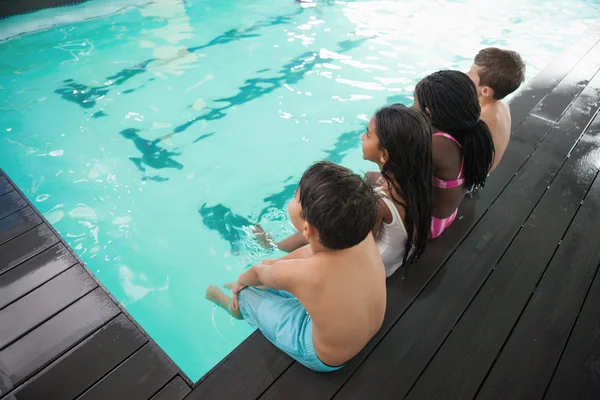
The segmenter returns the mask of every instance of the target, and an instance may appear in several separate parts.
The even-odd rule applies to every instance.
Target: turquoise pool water
[[[529,80],[600,15],[600,1],[570,0],[562,4],[540,0],[368,1],[328,1],[302,5],[293,1],[137,0],[94,0],[84,4],[0,20],[0,164],[60,232],[103,283],[193,381],[199,379],[252,332],[246,323],[235,321],[203,299],[206,285],[234,280],[243,269],[270,254],[258,246],[247,227],[259,221],[279,239],[292,231],[284,211],[302,171],[313,161],[326,158],[362,172],[374,168],[361,159],[360,136],[371,114],[381,105],[392,102],[412,103],[412,91],[419,78],[442,67],[467,70],[475,53],[483,46],[495,45],[519,50],[527,63]]]

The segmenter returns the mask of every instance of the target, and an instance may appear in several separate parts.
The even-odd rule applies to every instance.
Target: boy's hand
[[[225,287],[230,289],[232,292],[232,305],[234,309],[239,310],[238,293],[247,286],[241,284],[237,282],[234,283],[231,283],[225,284]]]
[[[262,261],[262,264],[267,265],[272,265],[279,260],[275,259],[267,258]]]

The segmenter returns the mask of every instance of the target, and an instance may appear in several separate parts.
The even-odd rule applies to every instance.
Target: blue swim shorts
[[[297,298],[288,292],[271,289],[261,289],[254,287],[245,287],[238,295],[240,312],[246,321],[253,327],[260,330],[263,335],[276,346],[298,362],[310,369],[319,372],[331,372],[339,369],[343,366],[333,367],[322,362],[315,353],[312,335],[313,324],[310,316]]]

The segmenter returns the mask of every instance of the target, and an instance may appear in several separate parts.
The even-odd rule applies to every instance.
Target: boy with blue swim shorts
[[[384,317],[386,301],[385,272],[379,251],[371,231],[375,223],[377,208],[377,199],[369,185],[360,177],[348,169],[329,162],[317,162],[305,172],[289,208],[290,219],[309,244],[277,260],[266,260],[242,273],[236,282],[228,286],[234,295],[232,299],[214,285],[209,286],[206,297],[238,319],[244,319],[252,326],[260,330],[267,339],[298,362],[317,372],[331,372],[340,368],[363,348],[380,328]]]

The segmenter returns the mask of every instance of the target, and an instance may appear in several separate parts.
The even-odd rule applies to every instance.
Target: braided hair
[[[388,154],[388,161],[381,167],[381,172],[391,189],[391,196],[393,200],[405,208],[405,223],[408,239],[406,244],[403,263],[406,265],[417,261],[423,253],[427,244],[430,234],[431,218],[433,211],[433,166],[431,146],[432,142],[432,128],[425,115],[420,111],[408,108],[401,104],[395,104],[381,109],[375,113],[376,133],[378,137],[380,150],[386,150]],[[389,176],[393,176],[395,183]]]
[[[451,70],[442,70],[429,75],[420,81],[415,88],[415,95],[422,110],[427,110],[430,115],[431,123],[435,128],[452,136],[461,144],[464,161],[463,173],[465,180],[466,188],[470,190],[476,187],[484,187],[489,170],[494,160],[495,150],[490,130],[486,123],[480,119],[481,108],[478,99],[476,88],[471,79],[461,71]]]

